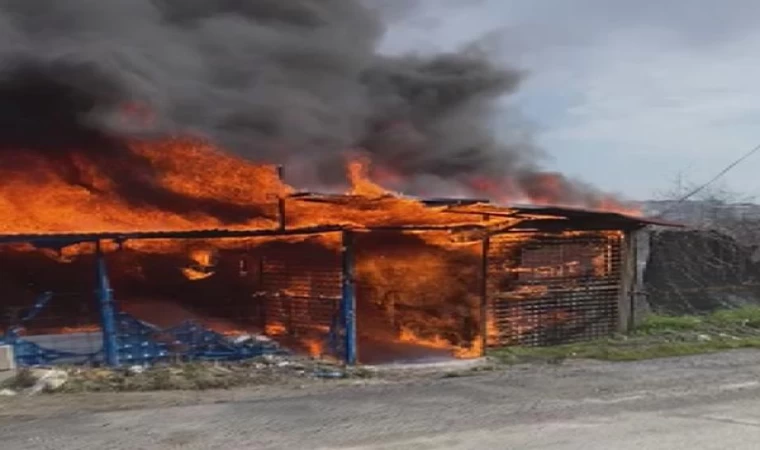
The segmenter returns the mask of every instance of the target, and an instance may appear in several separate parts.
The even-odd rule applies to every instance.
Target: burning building
[[[286,348],[305,353],[368,362],[436,355],[464,357],[481,355],[488,346],[549,344],[604,335],[626,327],[635,272],[632,263],[632,232],[647,222],[630,215],[559,208],[498,206],[516,204],[577,206],[605,211],[624,211],[613,198],[557,174],[542,172],[536,163],[539,152],[519,129],[508,139],[496,139],[491,122],[499,98],[516,90],[524,74],[494,64],[483,51],[471,48],[446,54],[390,56],[377,51],[384,31],[381,14],[358,0],[228,1],[136,0],[99,3],[72,0],[29,9],[27,2],[9,1],[0,6],[0,181],[0,331],[23,363],[101,361],[111,364],[181,358],[237,359]],[[428,199],[440,196],[493,199],[475,200]]]
[[[151,207],[129,204],[97,171],[89,172],[97,191],[70,184],[52,165],[44,182],[46,195],[29,195],[40,190],[39,181],[10,176],[5,188],[0,264],[4,340],[15,345],[21,363],[64,361],[148,362],[170,358],[245,358],[278,348],[355,363],[439,357],[477,357],[489,347],[508,345],[549,345],[605,336],[627,328],[631,312],[631,293],[636,281],[632,233],[649,222],[616,212],[599,212],[553,207],[505,207],[481,200],[409,198],[389,193],[368,179],[360,162],[348,164],[352,188],[348,194],[296,193],[281,181],[278,167],[254,165],[199,144],[176,142],[155,147],[136,147],[154,166],[165,167],[160,187],[190,202],[176,201]],[[219,221],[220,213],[245,218],[234,223]],[[84,158],[80,171],[92,169]]]

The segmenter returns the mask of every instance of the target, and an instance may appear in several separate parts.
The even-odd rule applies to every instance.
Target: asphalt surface
[[[0,449],[174,449],[508,449],[760,449],[760,351],[741,351],[713,355],[632,363],[573,362],[560,365],[532,365],[479,375],[418,380],[404,383],[374,383],[346,386],[305,386],[300,389],[269,388],[220,392],[186,393],[68,395],[0,399]]]

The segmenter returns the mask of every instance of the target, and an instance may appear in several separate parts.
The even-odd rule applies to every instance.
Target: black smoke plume
[[[85,146],[109,161],[121,161],[119,138],[197,135],[257,162],[283,163],[299,185],[328,186],[344,180],[344,156],[349,149],[369,152],[373,164],[396,174],[403,182],[396,186],[412,194],[434,187],[441,191],[476,191],[480,179],[510,180],[509,188],[522,195],[531,190],[522,184],[535,172],[536,150],[527,142],[505,144],[495,138],[490,125],[495,101],[519,87],[521,72],[492,64],[484,53],[471,50],[445,54],[390,57],[377,51],[385,29],[380,12],[359,0],[21,0],[0,0],[0,152],[21,148],[54,154]],[[126,120],[124,111],[136,106],[142,111],[150,111],[151,122]],[[581,187],[580,198],[593,197],[591,191]]]

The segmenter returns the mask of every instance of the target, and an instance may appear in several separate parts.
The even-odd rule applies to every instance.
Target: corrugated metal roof
[[[498,205],[476,200],[471,201],[455,199],[450,200],[445,199],[441,200],[434,200],[430,205],[450,205],[448,212],[466,214],[479,214],[496,217],[507,217],[535,221],[546,220],[591,221],[604,222],[631,228],[654,225],[673,227],[682,227],[683,225],[647,217],[624,214],[617,212],[555,206],[513,205]]]
[[[530,206],[520,205],[507,208],[522,214],[534,214],[544,216],[546,215],[566,218],[570,220],[575,219],[588,219],[611,220],[634,224],[647,225],[655,225],[673,227],[682,227],[683,225],[651,218],[640,216],[629,215],[616,212],[552,206]]]

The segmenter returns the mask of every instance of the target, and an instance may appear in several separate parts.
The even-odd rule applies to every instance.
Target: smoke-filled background
[[[119,141],[125,137],[200,136],[255,161],[283,163],[292,183],[304,187],[325,187],[345,182],[344,165],[347,152],[368,152],[377,174],[395,188],[411,194],[506,194],[521,201],[527,198],[588,206],[599,198],[591,189],[538,171],[534,165],[539,153],[528,140],[506,143],[496,140],[491,127],[495,101],[519,88],[521,71],[492,64],[485,52],[472,46],[457,53],[392,57],[379,54],[378,46],[384,30],[382,11],[358,0],[84,0],[0,0],[0,151],[37,151],[53,157],[74,148],[88,147],[97,158],[110,154],[103,166],[114,167],[113,158],[121,162]]]

